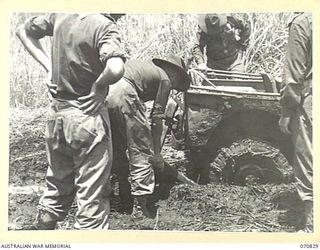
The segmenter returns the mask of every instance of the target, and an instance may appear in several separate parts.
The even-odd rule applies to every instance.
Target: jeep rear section
[[[205,182],[209,182],[213,172],[221,180],[236,184],[244,184],[250,179],[264,183],[269,182],[274,182],[278,183],[292,179],[292,169],[290,164],[292,160],[293,148],[289,137],[280,132],[278,125],[280,111],[278,87],[267,75],[261,74],[234,73],[226,71],[219,71],[215,70],[204,72],[196,70],[190,70],[192,84],[189,90],[184,95],[184,132],[186,145],[189,150],[189,160],[195,165],[193,171],[199,173],[193,176]]]

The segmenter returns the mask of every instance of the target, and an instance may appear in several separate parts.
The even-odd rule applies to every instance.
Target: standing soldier
[[[298,185],[297,189],[300,197],[305,205],[305,213],[304,215],[306,223],[303,232],[313,232],[313,188],[312,179],[313,175],[312,150],[312,17],[311,13],[301,13],[290,23],[289,30],[289,37],[283,72],[283,85],[281,100],[282,113],[279,123],[281,131],[287,134],[291,134],[293,141],[295,150],[293,167]]]
[[[248,45],[250,33],[250,28],[242,23],[242,21],[231,15],[212,13],[214,14],[200,14],[199,16],[198,23],[197,42],[193,49],[193,54],[199,69],[204,70],[208,67],[217,70],[228,70],[236,72],[244,72],[244,67],[242,58],[240,58],[246,49]],[[207,64],[205,65],[204,52],[205,47],[206,49]]]
[[[147,199],[154,191],[155,183],[154,168],[157,170],[171,171],[172,175],[177,175],[178,179],[188,183],[189,180],[166,165],[160,153],[161,149],[162,124],[165,117],[164,113],[170,92],[173,89],[180,91],[186,91],[191,83],[184,64],[181,58],[172,55],[166,60],[158,59],[154,59],[150,62],[139,60],[128,60],[125,64],[125,69],[124,78],[110,88],[110,93],[107,99],[112,129],[114,152],[114,160],[113,164],[119,179],[120,189],[120,195],[124,204],[124,208],[128,213],[132,208],[132,199],[130,193],[130,189],[135,201],[133,213],[133,217],[141,217],[140,214],[148,217],[152,217],[147,208]],[[151,125],[150,127],[144,102],[154,101],[153,107],[151,113]],[[129,173],[131,178],[131,185],[129,184],[128,179]]]
[[[110,124],[105,100],[109,90],[109,86],[119,80],[123,74],[124,55],[120,48],[120,39],[117,27],[112,20],[101,14],[48,14],[28,19],[25,24],[19,27],[17,35],[27,50],[45,69],[52,77],[52,85],[57,87],[50,90],[54,93],[49,112],[46,133],[46,139],[47,153],[49,165],[46,178],[47,187],[39,202],[37,219],[34,224],[23,229],[46,230],[51,230],[55,228],[57,221],[63,220],[67,214],[75,198],[78,206],[75,228],[80,229],[108,229],[108,215],[110,210],[109,197],[111,189],[110,180],[110,175],[112,159],[112,148]],[[39,40],[45,36],[53,36],[51,62],[43,49]]]

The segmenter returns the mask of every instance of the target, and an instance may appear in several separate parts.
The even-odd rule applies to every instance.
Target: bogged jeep
[[[235,73],[226,71],[211,70],[204,72],[191,68],[190,73],[192,80],[191,88],[181,98],[173,96],[173,100],[178,104],[176,109],[180,115],[175,115],[179,120],[179,124],[173,134],[176,139],[183,138],[187,158],[190,162],[187,172],[188,176],[200,184],[219,181],[237,185],[276,183],[287,183],[293,180],[292,160],[293,152],[293,146],[289,137],[281,132],[278,125],[280,110],[279,101],[280,97],[278,85],[266,74]]]

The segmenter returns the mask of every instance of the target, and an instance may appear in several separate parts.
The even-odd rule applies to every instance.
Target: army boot
[[[139,228],[139,229],[146,230],[153,230],[157,225],[157,220],[155,216],[152,216],[150,211],[148,210],[147,205],[147,200],[148,196],[144,195],[140,196],[135,196],[133,210],[131,216],[133,220]]]
[[[48,212],[43,210],[39,210],[35,220],[33,224],[23,226],[21,230],[54,230],[56,226],[57,222],[56,218]]]
[[[133,219],[140,219],[151,218],[151,216],[147,208],[147,200],[148,196],[146,195],[142,195],[140,196],[134,196],[134,201],[133,210],[131,215]]]

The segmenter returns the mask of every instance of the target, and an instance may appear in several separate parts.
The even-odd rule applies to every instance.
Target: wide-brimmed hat
[[[210,14],[201,14],[199,15],[198,24],[201,30],[207,34],[211,35],[219,33],[222,27],[227,24],[227,18],[226,14],[220,14],[212,13]]]
[[[175,72],[178,80],[176,80],[175,85],[175,89],[179,91],[184,91],[188,89],[191,81],[189,75],[187,74],[187,70],[184,61],[178,56],[174,55],[170,55],[165,59],[160,59],[156,58],[152,60],[153,63],[158,66],[162,68],[168,75],[170,78],[170,73]]]

